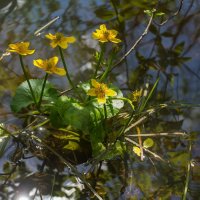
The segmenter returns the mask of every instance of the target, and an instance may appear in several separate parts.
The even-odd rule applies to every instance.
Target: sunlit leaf
[[[53,134],[54,137],[62,140],[73,140],[80,141],[80,137],[70,134],[71,135],[62,134],[58,133],[60,134]]]
[[[11,108],[13,112],[18,112],[30,105],[35,103],[34,102],[34,101],[29,88],[27,81],[26,81],[22,83],[18,86],[15,96],[12,99],[11,104]],[[52,85],[52,84],[47,81],[45,87],[43,97],[43,101],[47,103],[51,103],[55,101],[58,97],[58,92]],[[42,79],[32,79],[30,80],[29,80],[31,85],[37,102],[39,102],[41,92],[43,83],[45,81]]]
[[[133,148],[134,153],[139,156],[141,156],[141,151],[139,147],[135,146]]]
[[[76,142],[72,141],[68,141],[70,142],[62,148],[74,151],[79,149],[80,147],[80,145]]]
[[[156,12],[157,13],[154,15],[158,16],[162,16],[166,14],[162,12]]]
[[[143,147],[148,148],[152,147],[154,144],[154,142],[151,138],[147,138],[143,143]]]

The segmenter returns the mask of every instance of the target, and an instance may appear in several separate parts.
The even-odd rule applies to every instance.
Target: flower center
[[[98,86],[100,87],[96,88],[96,95],[100,98],[106,97],[105,96],[105,90],[103,86]]]
[[[56,36],[56,40],[55,38],[56,42],[60,42],[62,39],[62,35],[61,34],[57,34]]]
[[[47,61],[46,69],[47,71],[51,71],[52,69],[52,64],[48,62]]]
[[[103,31],[103,35],[105,39],[106,37],[106,40],[109,36],[109,32],[107,31]]]
[[[19,51],[22,52],[26,49],[25,48],[23,45],[19,45],[18,48]]]

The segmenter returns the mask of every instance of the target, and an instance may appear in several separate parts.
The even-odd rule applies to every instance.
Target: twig
[[[155,157],[155,158],[160,160],[164,162],[168,162],[165,160],[161,157],[155,153],[151,151],[144,147],[141,148],[144,150]],[[131,143],[139,147],[141,146],[136,142],[127,137],[125,137],[125,141],[126,140]]]
[[[41,35],[41,31],[42,31],[46,28],[48,27],[60,18],[58,15],[57,17],[56,17],[40,28],[35,31],[34,34],[36,36],[40,36]]]
[[[139,157],[141,157],[141,161],[143,161],[144,157],[143,148],[141,147],[143,147],[142,143],[141,132],[139,126],[136,126],[136,130],[138,138],[140,150],[141,154],[140,152],[141,156]]]
[[[179,14],[182,8],[183,4],[183,0],[180,0],[180,4],[178,10],[172,15],[167,19],[161,23],[160,24],[154,21],[155,24],[159,26],[163,26],[165,24],[170,20],[172,19]]]
[[[140,135],[143,137],[150,136],[184,136],[184,137],[188,135],[184,132],[174,132],[172,133],[149,133]],[[129,137],[138,137],[138,134],[133,134],[131,135],[126,135]]]
[[[147,119],[148,116],[143,116],[143,117],[139,119],[139,120],[132,124],[127,128],[125,129],[124,133],[128,132],[129,131],[133,128],[140,124]]]
[[[127,59],[126,58],[136,47],[141,41],[145,35],[147,35],[149,29],[151,24],[152,24],[153,19],[154,15],[154,13],[152,13],[152,14],[147,25],[147,26],[142,34],[132,46],[122,57],[117,63],[115,63],[111,69],[112,70],[117,66],[123,61],[125,60],[123,59]]]

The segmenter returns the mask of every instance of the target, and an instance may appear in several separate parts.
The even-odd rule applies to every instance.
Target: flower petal
[[[9,51],[12,49],[13,50],[18,48],[17,45],[18,44],[9,44],[9,49],[10,47]]]
[[[106,102],[106,97],[98,97],[97,99],[98,103],[103,104],[107,103]]]
[[[96,88],[100,86],[100,83],[95,80],[96,79],[91,79],[91,83],[94,88]]]
[[[70,37],[65,37],[65,40],[69,43],[74,43],[76,40],[76,38],[72,36]]]
[[[99,39],[99,33],[95,32],[92,33],[92,38],[97,39]]]
[[[103,25],[100,25],[100,30],[106,31],[107,29],[105,24],[101,24]]]
[[[21,45],[25,46],[23,47],[27,49],[28,49],[29,45],[30,47],[30,42],[21,42]]]
[[[116,96],[117,95],[117,91],[116,93],[115,91],[111,89],[107,89],[105,92],[106,95],[109,96]]]
[[[114,30],[107,30],[109,31],[109,35],[112,35],[112,37],[116,37],[118,33],[118,31],[117,31],[113,29]]]
[[[66,73],[65,69],[61,68],[54,67],[56,68],[53,69],[53,73],[54,73],[58,75],[62,76],[66,75]]]
[[[121,40],[114,37],[110,37],[109,40],[114,43],[120,43],[121,41]]]
[[[50,33],[45,35],[46,38],[51,40],[55,39],[55,35],[54,35]]]
[[[36,59],[38,60],[33,60],[33,65],[40,68],[44,68],[44,61],[41,59]]]
[[[68,42],[64,41],[59,42],[58,44],[61,48],[66,49],[68,46]]]
[[[92,96],[97,96],[96,93],[96,92],[95,88],[92,88],[88,90],[87,95]]]
[[[53,66],[55,66],[58,62],[58,57],[56,56],[53,57],[48,60],[48,62]]]
[[[26,50],[25,53],[25,55],[29,54],[30,55],[34,53],[36,51],[34,50]]]
[[[54,48],[59,44],[55,41],[53,39],[50,44],[51,47]]]

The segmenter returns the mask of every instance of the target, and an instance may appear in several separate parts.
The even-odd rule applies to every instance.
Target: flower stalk
[[[39,110],[41,105],[43,94],[44,94],[44,90],[48,76],[48,73],[46,73],[42,87],[42,88],[39,101],[38,104],[38,105]]]
[[[100,54],[98,60],[95,71],[93,78],[96,78],[98,71],[102,61],[103,55],[104,57],[105,45],[104,44],[100,44],[101,50],[100,49]]]
[[[20,62],[24,75],[29,87],[32,97],[36,106],[39,112],[39,109],[35,96],[31,85],[28,77],[26,72],[22,57],[23,56],[19,54]]]
[[[62,50],[63,49],[59,46],[58,45],[59,51],[63,65],[66,72],[66,75],[69,82],[71,86],[77,94],[78,95],[80,99],[82,99],[76,88],[73,83],[69,75],[66,63],[64,57]]]

